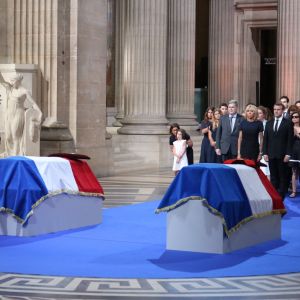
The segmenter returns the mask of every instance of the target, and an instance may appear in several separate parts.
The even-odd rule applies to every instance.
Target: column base
[[[169,130],[167,124],[163,125],[159,125],[141,124],[123,124],[123,127],[122,127],[117,130],[118,134],[138,135],[160,135],[169,134]]]
[[[69,129],[66,125],[59,122],[52,122],[49,126],[45,126],[46,124],[44,123],[41,130],[41,156],[48,156],[49,154],[61,152],[66,152],[70,153],[75,152],[75,146],[73,138]]]
[[[192,114],[183,115],[181,114],[168,114],[167,117],[169,121],[170,124],[174,123],[178,123],[181,126],[189,127],[191,128],[195,127],[195,130],[198,126],[198,123],[196,119],[196,115]]]

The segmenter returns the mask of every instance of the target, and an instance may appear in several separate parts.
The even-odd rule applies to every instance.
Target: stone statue
[[[25,138],[25,134],[29,129],[29,135],[32,142],[37,142],[39,136],[42,117],[42,113],[41,111],[33,99],[30,93],[22,84],[23,75],[18,73],[14,74],[7,80],[5,80],[0,71],[0,83],[6,88],[6,92],[5,115],[5,152],[2,156],[26,155],[25,146],[26,143]],[[31,116],[28,123],[25,122],[27,110]],[[28,130],[25,126],[29,126]]]

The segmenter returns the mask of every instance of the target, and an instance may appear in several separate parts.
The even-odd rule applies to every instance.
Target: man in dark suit
[[[280,101],[284,107],[283,113],[283,117],[289,119],[288,109],[289,107],[289,98],[286,96],[281,96],[280,99]]]
[[[222,155],[222,160],[232,159],[237,157],[237,144],[239,133],[239,126],[244,117],[237,113],[238,105],[238,100],[230,100],[228,106],[228,114],[224,115],[220,118],[220,121],[216,136],[216,155]]]
[[[284,118],[283,114],[284,110],[284,105],[281,103],[276,103],[273,108],[274,114],[274,118],[267,122],[264,133],[263,148],[264,159],[269,162],[269,166],[270,172],[271,182],[283,198],[283,200],[288,190],[289,182],[289,171],[288,162],[290,157],[292,153],[293,131],[293,127],[292,122],[288,119]]]

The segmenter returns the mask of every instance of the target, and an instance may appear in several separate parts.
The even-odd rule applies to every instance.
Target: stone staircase
[[[159,136],[138,136],[140,135],[130,136],[119,135],[115,132],[113,133],[109,132],[112,134],[112,148],[111,152],[112,164],[112,172],[114,175],[128,173],[136,171],[151,169],[157,169],[169,167],[171,169],[173,161],[173,157],[169,150],[169,135]],[[194,157],[194,163],[199,163],[200,147],[202,139],[198,132],[194,131],[189,133],[193,141]]]
[[[113,169],[115,174],[132,173],[130,172],[148,169],[150,167],[151,169],[151,166],[147,166],[146,161],[143,157],[139,157],[139,156],[132,152],[130,152],[121,145],[115,145],[113,148],[112,156],[113,160]]]

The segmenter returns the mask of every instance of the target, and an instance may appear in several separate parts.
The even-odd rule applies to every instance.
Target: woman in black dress
[[[246,107],[245,114],[245,119],[241,122],[239,130],[238,147],[238,159],[250,159],[255,161],[260,161],[262,157],[263,137],[263,123],[256,118],[258,114],[256,105],[251,104]]]
[[[295,111],[297,112],[293,112],[290,116],[292,121],[294,125],[294,133],[293,150],[291,158],[292,160],[296,160],[300,161],[300,119],[299,121],[300,115],[299,111]],[[299,176],[299,168],[300,166],[298,162],[293,162],[292,164],[291,162],[292,170],[292,193],[288,196],[292,198],[296,197],[297,188],[297,184]]]
[[[193,143],[189,135],[184,130],[183,133],[183,140],[184,138],[187,142],[188,147],[187,148],[186,155],[187,153],[188,164],[190,165],[194,163],[193,154]],[[173,155],[173,144],[177,139],[177,132],[180,128],[179,124],[178,123],[174,123],[170,125],[170,129],[169,131],[170,135],[169,140],[169,144],[170,150],[172,153]]]
[[[211,145],[210,147],[210,142],[208,138],[208,133],[210,129],[212,120],[213,120],[214,107],[208,107],[205,113],[204,118],[204,119],[199,126],[198,130],[204,135],[203,138],[201,146],[200,154],[200,158],[199,162],[202,163],[207,163],[211,162],[210,153]]]
[[[210,142],[211,149],[210,150],[209,158],[210,162],[218,163],[222,163],[222,159],[221,155],[217,155],[215,150],[216,144],[216,135],[219,124],[220,116],[221,118],[222,113],[221,109],[216,109],[214,112],[213,118],[210,129],[208,133],[208,137]]]

